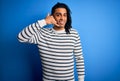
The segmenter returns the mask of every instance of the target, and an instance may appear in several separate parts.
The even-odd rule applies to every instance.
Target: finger
[[[47,16],[51,15],[49,14],[48,12]]]
[[[59,27],[61,25],[55,24],[55,26]]]
[[[61,25],[57,24],[57,23],[58,22],[54,22],[54,25],[59,27]]]
[[[47,16],[50,16],[50,13],[48,13]]]
[[[59,25],[56,20],[55,20],[53,16],[51,16],[52,20],[52,24],[56,25],[54,26],[59,26]]]

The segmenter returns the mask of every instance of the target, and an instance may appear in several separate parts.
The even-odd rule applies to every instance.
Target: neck
[[[58,27],[54,26],[54,28],[53,26],[54,30],[58,31],[65,30],[65,28],[63,27]]]

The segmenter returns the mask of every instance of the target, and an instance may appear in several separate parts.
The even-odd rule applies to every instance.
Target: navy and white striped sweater
[[[84,61],[83,57],[81,44],[80,39],[80,38],[77,32],[73,29],[70,30],[70,34],[66,34],[65,31],[57,33],[53,28],[43,28],[44,24],[45,26],[45,21],[43,20],[39,20],[38,22],[31,24],[25,28],[18,34],[18,38],[20,42],[25,42],[30,43],[37,44],[37,45],[39,49],[42,65],[43,73],[43,81],[52,81],[59,80],[74,81],[74,56],[75,58],[76,66],[78,74],[78,78],[82,80],[79,81],[83,81],[84,76],[85,72],[84,65]]]

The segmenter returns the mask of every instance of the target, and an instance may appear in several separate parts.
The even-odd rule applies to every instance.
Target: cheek
[[[66,23],[67,22],[67,18],[65,18]]]
[[[53,18],[57,21],[59,21],[60,18],[56,17]]]

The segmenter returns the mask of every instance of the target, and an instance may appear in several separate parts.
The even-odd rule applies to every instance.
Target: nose
[[[64,18],[64,16],[61,16],[60,19],[63,20]]]

